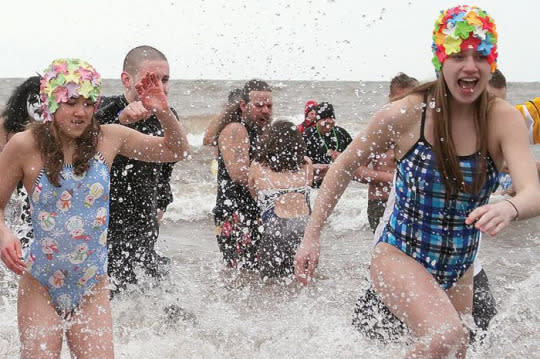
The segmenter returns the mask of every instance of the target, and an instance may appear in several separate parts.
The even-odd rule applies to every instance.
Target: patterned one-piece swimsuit
[[[498,185],[498,172],[490,156],[487,157],[486,180],[478,194],[460,192],[454,197],[447,199],[445,189],[431,145],[427,142],[424,136],[425,110],[422,115],[420,138],[404,157],[398,161],[395,183],[395,203],[391,214],[378,241],[393,245],[423,265],[435,278],[444,289],[448,289],[457,282],[474,261],[477,252],[480,232],[474,226],[465,224],[465,220],[470,212],[476,208],[487,203],[491,193],[495,191]],[[459,156],[458,160],[466,185],[470,188],[473,183],[475,172],[480,155],[476,153],[468,156]]]
[[[109,169],[102,155],[98,153],[89,162],[89,169],[80,176],[75,174],[71,165],[64,165],[61,172],[60,187],[55,187],[42,170],[35,182],[30,197],[34,235],[34,239],[25,255],[25,260],[28,272],[46,288],[59,314],[66,315],[78,307],[84,295],[88,294],[92,287],[106,276],[107,268],[107,236],[109,205]]]

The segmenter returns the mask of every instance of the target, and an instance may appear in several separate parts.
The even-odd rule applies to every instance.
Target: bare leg
[[[393,246],[380,242],[375,249],[370,268],[371,279],[376,290],[389,309],[406,324],[413,334],[418,339],[413,347],[407,354],[407,358],[437,358],[451,356],[464,357],[468,340],[468,333],[462,323],[458,312],[451,301],[448,294],[442,289],[432,276],[422,265]],[[459,310],[467,305],[459,305]]]
[[[19,282],[18,299],[18,319],[19,333],[21,344],[21,359],[42,358],[60,358],[63,335],[62,319],[57,314],[51,299],[45,288],[35,279],[29,273],[24,273]]]
[[[72,354],[76,359],[95,358],[106,359],[114,357],[113,346],[112,319],[109,298],[109,289],[107,288],[108,278],[104,278],[92,288],[91,293],[85,296],[80,305],[75,311],[70,320],[70,325],[66,333],[69,346]]]

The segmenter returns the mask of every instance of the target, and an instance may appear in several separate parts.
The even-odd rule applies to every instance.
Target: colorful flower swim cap
[[[432,61],[437,71],[441,71],[442,65],[449,55],[455,54],[468,49],[473,49],[485,57],[491,66],[491,72],[495,71],[496,67],[497,54],[497,36],[496,27],[494,21],[486,12],[475,6],[462,5],[443,11],[435,23],[435,27],[433,33],[433,43],[432,48],[434,55]]]
[[[40,90],[40,94],[43,105],[43,122],[48,122],[53,120],[53,116],[58,108],[60,103],[66,102],[71,98],[75,98],[82,96],[95,102],[97,101],[101,91],[101,79],[100,75],[91,65],[84,61],[79,59],[58,59],[53,61],[49,67],[45,70],[41,81]]]

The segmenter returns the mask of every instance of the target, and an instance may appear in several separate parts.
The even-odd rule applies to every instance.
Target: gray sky
[[[22,1],[8,1],[3,7],[0,42],[3,53],[0,59],[0,77],[25,77],[41,71],[56,57],[79,57],[93,64],[105,78],[119,78],[123,57],[130,48],[143,44],[152,45],[163,51],[169,59],[172,79],[245,79],[255,77],[274,80],[388,80],[400,70],[424,81],[434,76],[431,60],[431,30],[440,10],[463,2],[436,0],[264,0],[167,0],[38,0]],[[476,0],[473,4],[482,7],[495,19],[499,35],[499,66],[509,81],[540,81],[540,67],[536,64],[540,51],[537,41],[539,34],[537,26],[540,2],[529,0]]]

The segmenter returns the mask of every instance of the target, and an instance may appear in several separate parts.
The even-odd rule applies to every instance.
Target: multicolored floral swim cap
[[[485,57],[491,66],[491,73],[497,68],[496,62],[498,54],[497,51],[497,33],[494,21],[486,12],[475,6],[461,5],[441,12],[441,14],[435,23],[435,27],[433,33],[433,40],[432,49],[434,56],[432,61],[437,71],[440,71],[444,62],[450,55],[455,54],[468,49],[473,49]]]
[[[51,64],[44,72],[40,86],[40,94],[43,105],[43,122],[49,122],[53,120],[54,114],[58,108],[60,103],[66,102],[71,98],[75,98],[82,96],[95,102],[98,100],[101,92],[101,76],[91,65],[84,61],[79,59],[56,59]]]

